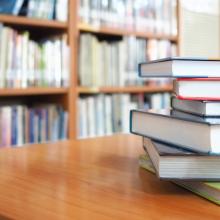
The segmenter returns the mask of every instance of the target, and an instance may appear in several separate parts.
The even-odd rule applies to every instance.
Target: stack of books
[[[168,58],[139,64],[139,75],[142,77],[169,77],[174,78],[174,94],[171,100],[171,109],[145,110],[132,110],[130,117],[131,120],[130,129],[132,133],[143,136],[143,146],[149,156],[150,161],[146,155],[140,157],[140,162],[141,166],[150,170],[155,170],[159,178],[171,180],[180,185],[216,203],[220,204],[220,183],[216,182],[220,180],[220,116],[220,80],[219,76],[220,64],[220,60],[211,59],[213,60],[194,58]],[[150,164],[151,160],[153,167]]]

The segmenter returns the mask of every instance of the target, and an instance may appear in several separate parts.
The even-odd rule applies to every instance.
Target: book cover
[[[145,62],[139,63],[138,68],[138,72],[140,77],[161,77],[182,78],[206,78],[219,77],[219,74],[220,60],[216,58],[217,59],[208,59],[196,57],[169,57],[167,58],[157,59],[147,62]]]
[[[219,90],[220,84],[220,78],[214,77],[212,78],[179,78],[174,81],[174,91],[178,99],[185,100],[191,100],[210,101],[219,101],[220,99],[220,94]]]
[[[214,153],[220,153],[219,142],[220,122],[219,118],[213,118],[209,120],[205,119],[202,117],[192,117],[193,115],[187,113],[183,114],[179,112],[174,110],[164,109],[158,110],[132,110],[130,114],[130,132],[138,135],[148,137],[154,140],[169,144],[170,145],[176,145],[180,147],[192,150],[197,152]]]

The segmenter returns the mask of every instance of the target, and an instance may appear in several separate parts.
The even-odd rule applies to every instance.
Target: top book
[[[138,69],[140,78],[141,77],[163,77],[184,78],[197,78],[220,77],[220,60],[218,59],[193,58],[177,57],[170,57],[168,58],[160,59],[144,63],[140,63]]]

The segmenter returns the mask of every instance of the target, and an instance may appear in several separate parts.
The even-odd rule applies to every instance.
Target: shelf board
[[[97,88],[79,87],[77,89],[77,93],[80,94],[89,94],[108,93],[146,93],[165,92],[171,92],[173,88],[172,85],[167,85],[163,86],[136,86],[118,87],[101,87]]]
[[[26,88],[22,89],[18,88],[20,89],[0,89],[0,97],[3,96],[24,96],[41,95],[50,95],[67,94],[69,90],[68,88]]]
[[[30,18],[23,16],[17,16],[0,14],[0,22],[7,24],[23,26],[34,27],[40,27],[58,29],[67,29],[68,26],[66,22],[62,22],[53,20],[41,19],[34,18]]]
[[[149,39],[168,40],[175,42],[179,41],[177,36],[172,36],[164,34],[158,34],[143,32],[139,32],[135,31],[116,28],[104,27],[97,27],[87,24],[79,23],[78,25],[78,29],[81,31],[94,33],[98,33],[110,35],[119,36],[135,36],[137,37]]]

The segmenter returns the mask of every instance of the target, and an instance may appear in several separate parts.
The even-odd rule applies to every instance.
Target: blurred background
[[[101,136],[121,132],[129,133],[129,110],[135,108],[166,108],[170,106],[170,93],[172,89],[172,81],[165,79],[139,79],[138,74],[138,63],[173,56],[218,58],[220,54],[220,19],[219,14],[220,4],[219,0],[6,0],[0,0],[0,95],[1,99],[0,118],[1,133],[0,138],[0,146],[20,146],[26,143],[31,143],[60,140],[69,138],[74,139]]]

